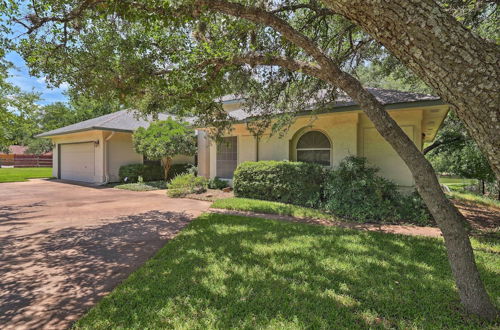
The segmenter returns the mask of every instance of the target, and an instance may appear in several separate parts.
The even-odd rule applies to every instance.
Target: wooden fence
[[[21,167],[52,167],[52,155],[29,155],[7,154],[0,154],[0,165],[8,166]]]

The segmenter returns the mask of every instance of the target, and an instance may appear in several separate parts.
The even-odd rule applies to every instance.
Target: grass
[[[475,179],[457,178],[445,177],[441,177],[438,179],[441,184],[445,184],[452,192],[459,192],[463,191],[466,187],[472,185],[476,185],[478,181]]]
[[[453,191],[448,195],[452,198],[462,200],[479,204],[491,207],[499,208],[500,210],[500,201],[489,198],[488,197],[475,194],[472,193],[460,192]]]
[[[468,185],[477,184],[477,180],[475,179],[458,178],[444,177],[439,177],[439,182],[445,184],[452,184]]]
[[[52,177],[52,168],[36,167],[31,168],[0,168],[0,183],[7,182],[19,182],[26,181],[33,178],[48,178]]]
[[[150,191],[155,190],[166,189],[166,182],[164,181],[153,181],[149,182],[135,183],[121,184],[115,185],[114,188],[115,188],[134,191]]]
[[[211,207],[214,208],[245,211],[249,211],[259,213],[284,215],[304,218],[325,219],[333,219],[332,215],[323,212],[315,209],[277,202],[276,202],[234,197],[235,198],[230,198],[220,199],[214,202]]]
[[[168,328],[258,328],[262,329],[331,328],[353,329],[366,328],[448,328],[484,329],[496,326],[463,314],[441,239],[387,234],[218,214],[205,214],[189,224],[178,236],[161,248],[157,254],[103,299],[74,325],[78,329],[141,328],[155,329]],[[487,289],[498,306],[500,305],[500,258],[498,241],[474,241],[474,246],[481,244],[476,251],[476,260]]]

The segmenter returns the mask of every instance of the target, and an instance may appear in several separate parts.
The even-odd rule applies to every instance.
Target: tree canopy
[[[469,131],[486,153],[496,173],[500,175],[500,151],[498,134],[498,80],[500,69],[496,63],[500,48],[492,42],[480,37],[455,19],[449,12],[461,14],[459,1],[448,1],[449,11],[434,1],[316,0],[249,1],[203,0],[100,1],[96,0],[40,0],[19,8],[12,7],[9,15],[28,32],[17,46],[34,74],[45,74],[48,82],[56,85],[65,82],[78,87],[94,99],[115,98],[127,106],[138,109],[145,114],[153,114],[167,110],[178,115],[195,114],[201,125],[213,125],[219,134],[228,128],[229,119],[219,99],[228,94],[237,94],[246,98],[245,111],[261,116],[256,131],[271,125],[273,129],[285,128],[290,116],[279,116],[275,122],[268,120],[277,114],[291,114],[313,104],[319,108],[327,107],[342,90],[358,103],[378,131],[390,144],[409,167],[415,179],[416,186],[443,232],[449,253],[449,259],[463,303],[468,311],[491,318],[497,314],[485,290],[474,262],[472,249],[463,225],[463,218],[441,191],[432,167],[417,147],[385,110],[384,106],[352,75],[359,64],[388,56],[387,49],[416,75],[430,86],[447,102],[453,105]],[[470,28],[483,16],[470,14]],[[469,22],[468,14],[463,16],[462,22]]]
[[[194,155],[196,152],[196,142],[194,129],[189,128],[188,123],[179,122],[170,118],[162,121],[156,121],[152,123],[146,128],[141,127],[136,130],[133,135],[133,142],[135,150],[150,160],[161,160],[165,170],[165,179],[167,179],[173,157],[177,155]]]

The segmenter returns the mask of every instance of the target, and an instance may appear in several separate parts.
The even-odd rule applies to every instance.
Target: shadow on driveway
[[[110,291],[133,271],[155,253],[169,239],[175,236],[192,219],[192,215],[183,212],[163,211],[150,211],[135,215],[118,217],[110,220],[103,220],[99,223],[89,227],[71,227],[55,230],[47,229],[27,234],[6,235],[0,238],[0,324],[2,328],[66,328],[97,302],[99,298]],[[3,207],[0,211],[0,224],[18,220],[10,215],[16,210]]]

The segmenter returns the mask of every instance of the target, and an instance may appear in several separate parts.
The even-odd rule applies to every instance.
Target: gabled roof
[[[412,107],[420,104],[425,105],[437,105],[444,104],[438,96],[427,94],[400,91],[387,89],[375,88],[365,88],[373,95],[388,109],[402,107]],[[334,103],[333,103],[327,107],[326,112],[333,112],[354,111],[359,110],[359,106],[350,97],[345,94],[341,93],[337,97]],[[252,117],[259,116],[258,111],[255,113],[249,113],[241,108],[230,112],[230,116],[237,120],[243,120]],[[245,102],[242,97],[236,97],[232,99],[223,99],[223,103]],[[317,110],[312,101],[310,106],[302,111],[307,114],[308,111]],[[320,96],[316,98],[321,97],[321,93],[326,93],[323,91],[319,91]]]
[[[136,117],[134,110],[122,110],[117,112],[84,121],[40,134],[35,137],[47,137],[91,130],[105,130],[127,132],[132,132],[140,127],[146,127],[154,120],[150,115],[146,120],[142,117]],[[427,105],[434,104],[444,104],[439,97],[432,95],[376,88],[367,88],[383,105],[387,106],[398,105],[416,106],[419,102],[423,102]],[[337,98],[335,103],[327,110],[331,112],[343,111],[360,110],[355,102],[345,94],[340,94]],[[254,116],[258,116],[258,113],[249,113],[240,108],[229,112],[230,116],[237,120],[243,120]],[[223,104],[244,104],[244,96],[234,94],[232,95],[227,95],[219,99]],[[157,115],[159,120],[164,120],[170,117],[176,118],[173,115],[162,113]],[[315,107],[312,103],[304,112],[312,111]],[[186,121],[193,123],[195,118],[187,118]]]
[[[84,121],[60,128],[39,134],[35,137],[46,137],[92,130],[105,130],[123,132],[132,132],[140,127],[146,127],[154,120],[150,115],[146,120],[142,117],[136,117],[134,110],[123,110]],[[158,119],[163,120],[174,116],[162,113],[158,115]]]

